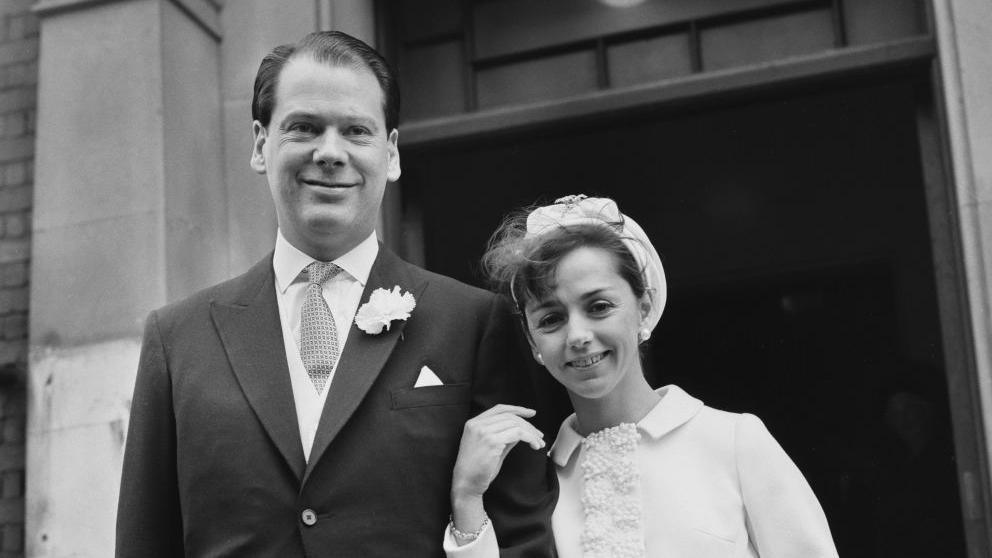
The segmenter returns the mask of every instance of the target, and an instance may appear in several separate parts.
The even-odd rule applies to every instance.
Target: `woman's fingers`
[[[479,419],[483,419],[508,413],[525,418],[530,418],[536,415],[536,411],[526,407],[504,404],[498,404],[479,414],[472,420]]]
[[[486,432],[491,435],[504,445],[521,441],[526,443],[536,450],[544,447],[543,433],[527,421],[516,416],[509,415],[504,415],[500,420],[485,424]]]
[[[510,426],[494,433],[494,437],[504,445],[504,454],[519,442],[523,442],[527,444],[535,450],[539,450],[545,446],[542,433],[528,423],[522,426]]]
[[[483,413],[467,422],[465,428],[464,435],[471,439],[475,439],[484,444],[491,446],[513,444],[522,441],[526,443],[536,450],[544,447],[543,433],[519,415],[524,411],[531,411],[528,415],[533,416],[533,411],[520,407],[504,406],[498,412],[489,414]]]

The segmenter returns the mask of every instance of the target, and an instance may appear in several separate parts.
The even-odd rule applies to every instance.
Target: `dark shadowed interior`
[[[715,408],[758,414],[806,475],[825,508],[841,557],[965,556],[921,158],[915,112],[927,90],[925,82],[909,75],[880,81],[845,82],[687,106],[553,126],[483,139],[404,149],[402,195],[407,224],[422,234],[426,267],[479,285],[478,259],[489,236],[509,209],[574,193],[609,196],[644,227],[662,255],[669,278],[669,305],[646,354],[646,373],[654,386],[676,383]]]

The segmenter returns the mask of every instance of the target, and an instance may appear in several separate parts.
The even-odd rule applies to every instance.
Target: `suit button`
[[[317,521],[317,517],[315,513],[312,509],[305,509],[301,514],[301,519],[303,523],[307,526],[311,526],[315,525]]]

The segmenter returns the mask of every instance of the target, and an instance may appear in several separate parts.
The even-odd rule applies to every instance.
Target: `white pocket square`
[[[414,388],[430,386],[439,386],[444,384],[437,375],[427,366],[423,366],[415,383]]]

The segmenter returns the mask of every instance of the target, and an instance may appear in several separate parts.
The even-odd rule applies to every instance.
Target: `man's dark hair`
[[[268,127],[276,101],[275,96],[279,76],[284,66],[292,57],[309,56],[318,62],[336,66],[347,66],[369,70],[376,78],[383,94],[383,108],[387,134],[398,126],[400,101],[399,88],[393,72],[384,58],[374,49],[362,41],[340,31],[322,31],[309,34],[296,43],[278,46],[263,58],[256,75],[252,104],[252,119],[260,122],[263,126]]]

